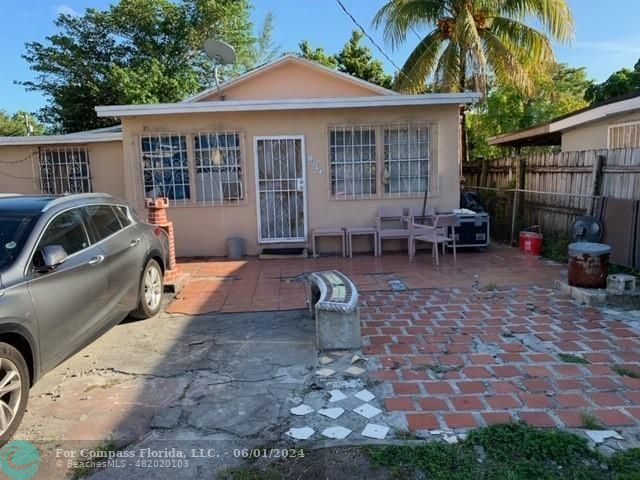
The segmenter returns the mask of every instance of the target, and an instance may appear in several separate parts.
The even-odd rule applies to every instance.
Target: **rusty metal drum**
[[[568,283],[572,286],[587,288],[606,288],[606,281],[608,273],[608,267],[611,248],[609,245],[599,243],[583,242],[571,243],[568,248],[569,264]]]

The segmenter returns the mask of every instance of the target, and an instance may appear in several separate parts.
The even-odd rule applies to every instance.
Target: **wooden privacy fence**
[[[576,217],[583,215],[596,215],[604,197],[632,200],[640,200],[640,149],[598,150],[534,154],[483,161],[465,165],[462,170],[465,181],[464,191],[478,191],[486,209],[492,216],[494,237],[499,240],[515,242],[519,230],[538,224],[545,235],[566,235]]]

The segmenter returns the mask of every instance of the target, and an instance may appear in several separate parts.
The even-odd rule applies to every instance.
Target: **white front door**
[[[269,137],[254,137],[254,147],[256,167],[256,195],[259,239],[261,243],[298,242],[306,241],[306,180],[304,136],[267,136]]]

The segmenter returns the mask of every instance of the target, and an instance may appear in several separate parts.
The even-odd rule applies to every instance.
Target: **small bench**
[[[314,272],[308,275],[308,282],[309,286],[307,300],[312,318],[316,319],[316,337],[317,347],[321,350],[344,349],[359,349],[362,344],[361,339],[358,304],[358,294],[355,286],[348,277],[340,272],[335,271]]]

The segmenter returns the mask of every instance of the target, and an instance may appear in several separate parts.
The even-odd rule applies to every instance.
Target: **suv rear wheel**
[[[163,286],[163,275],[162,270],[157,261],[150,259],[146,265],[141,278],[140,293],[138,307],[130,313],[131,317],[142,319],[149,318],[157,314],[160,310],[162,301]]]
[[[25,412],[28,398],[30,380],[28,367],[21,353],[11,345],[0,342],[0,446],[5,444],[13,435],[17,429]]]

